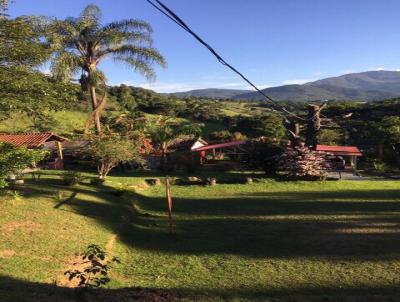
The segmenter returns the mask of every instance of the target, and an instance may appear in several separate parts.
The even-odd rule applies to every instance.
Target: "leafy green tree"
[[[125,109],[131,112],[135,111],[137,107],[137,102],[135,98],[132,94],[132,89],[128,86],[123,84],[118,87],[114,87],[110,89],[111,94],[115,97],[117,102]]]
[[[377,124],[377,131],[381,140],[381,142],[390,145],[396,153],[398,160],[400,156],[400,116],[387,116],[382,119],[380,123]],[[383,153],[381,150],[380,153]]]
[[[3,188],[7,186],[6,178],[11,174],[18,174],[22,170],[30,166],[35,166],[38,161],[42,160],[46,156],[47,152],[40,150],[30,150],[24,147],[17,148],[12,145],[3,143],[0,142],[0,188]]]
[[[339,129],[321,129],[319,136],[319,143],[325,145],[339,145],[343,143],[343,132]]]
[[[0,0],[0,18],[7,16],[6,11],[7,13],[8,7],[8,6],[10,2],[9,0]],[[13,2],[12,0],[11,2]]]
[[[239,117],[234,127],[232,127],[233,132],[238,131],[248,136],[252,137],[267,136],[265,137],[280,139],[284,137],[286,133],[286,129],[284,125],[284,121],[282,117],[276,114],[269,113],[261,116],[249,117]]]
[[[77,86],[70,83],[61,83],[42,73],[34,69],[43,63],[49,58],[50,52],[42,40],[44,32],[37,19],[29,17],[24,18],[8,19],[0,19],[0,112],[4,115],[0,117],[8,116],[10,112],[21,111],[25,112],[31,116],[39,114],[44,110],[52,109],[57,110],[76,99]]]
[[[390,142],[391,143],[400,143],[400,117],[398,116],[387,116],[382,119],[380,127],[383,134],[384,134],[386,141]]]
[[[16,66],[32,67],[40,65],[48,59],[51,53],[48,47],[42,40],[44,33],[44,29],[41,25],[41,19],[32,17],[21,17],[14,19],[0,19],[0,64],[10,66]]]
[[[227,130],[222,130],[218,131],[214,131],[210,133],[209,132],[208,138],[212,141],[221,142],[226,141],[230,141],[232,136],[232,133]]]
[[[0,0],[0,6],[2,9],[6,9],[8,5],[9,1],[10,0]]]
[[[55,76],[62,79],[70,79],[72,75],[81,72],[80,84],[89,93],[93,112],[92,116],[96,126],[97,134],[101,133],[100,114],[105,102],[105,96],[99,103],[96,92],[100,86],[105,86],[106,76],[97,68],[104,59],[110,58],[117,62],[122,62],[150,79],[155,77],[155,72],[152,67],[154,63],[165,66],[165,61],[161,54],[152,46],[152,28],[147,22],[133,19],[118,21],[103,25],[101,21],[101,10],[96,5],[88,5],[78,18],[68,18],[62,21],[58,20],[54,21],[49,28],[49,41],[55,51],[52,63],[52,71]]]
[[[37,71],[31,70],[25,67],[15,66],[8,66],[0,65],[0,119],[9,116],[10,112],[24,112],[34,119],[34,118],[43,114],[43,111],[52,110],[59,110],[70,107],[74,102],[75,104],[77,100],[78,86],[70,83],[64,83],[56,81],[52,78]]]
[[[91,143],[87,148],[87,152],[98,164],[98,176],[100,180],[104,180],[110,171],[118,165],[122,163],[134,161],[138,163],[143,163],[143,155],[142,149],[144,137],[142,133],[136,132],[136,138],[132,134],[130,137],[124,136],[114,133],[109,133],[106,135],[99,135],[94,137]]]

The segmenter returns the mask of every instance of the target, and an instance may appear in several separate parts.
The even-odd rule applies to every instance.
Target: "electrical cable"
[[[217,59],[220,63],[230,69],[238,75],[259,93],[267,100],[269,101],[285,113],[290,115],[296,118],[301,120],[305,120],[305,119],[290,111],[284,106],[280,104],[276,101],[270,97],[261,90],[254,84],[242,73],[230,64],[223,59],[214,49],[195,33],[183,20],[164,4],[159,0],[154,0],[156,3],[153,2],[153,0],[145,0],[150,4],[167,17],[183,29],[190,34],[211,52]]]

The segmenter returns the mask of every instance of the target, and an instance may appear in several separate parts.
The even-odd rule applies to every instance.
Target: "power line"
[[[211,52],[217,59],[220,63],[230,69],[238,75],[251,86],[267,100],[274,104],[274,105],[278,107],[284,112],[290,115],[299,119],[304,120],[304,118],[300,117],[294,113],[288,110],[282,105],[277,102],[267,95],[254,84],[250,80],[234,67],[223,59],[212,47],[201,38],[177,15],[170,9],[159,0],[154,0],[156,3],[153,2],[153,0],[145,0],[149,3],[159,11],[183,29],[190,34]]]

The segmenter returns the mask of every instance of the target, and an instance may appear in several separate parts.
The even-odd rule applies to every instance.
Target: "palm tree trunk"
[[[97,100],[96,89],[93,85],[89,84],[89,88],[90,98],[91,96],[92,109],[93,111],[97,109],[98,104]],[[95,113],[94,120],[97,134],[101,134],[101,126],[99,112]]]
[[[165,143],[162,143],[162,151],[161,155],[160,170],[163,171],[165,170],[166,158],[166,154],[167,148]]]
[[[160,164],[160,170],[163,171],[165,170],[165,154],[164,150],[162,150]]]

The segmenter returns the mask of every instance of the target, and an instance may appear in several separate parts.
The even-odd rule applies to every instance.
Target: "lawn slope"
[[[169,235],[165,209],[164,190],[163,186],[147,187],[143,184],[147,175],[111,177],[105,186],[98,188],[85,183],[75,187],[64,187],[56,174],[49,173],[36,182],[29,180],[22,197],[0,200],[0,301],[34,301],[37,295],[44,301],[50,294],[63,302],[72,296],[70,290],[64,288],[63,273],[71,264],[71,260],[90,243],[96,243],[107,249],[110,254],[121,258],[122,263],[113,270],[108,293],[118,288],[139,287],[163,292],[185,301],[395,301],[399,295],[400,269],[400,195],[398,181],[282,182],[259,178],[252,184],[241,184],[243,176],[237,175],[220,175],[222,184],[212,187],[197,185],[173,185],[175,234]],[[24,295],[29,300],[17,300]]]

